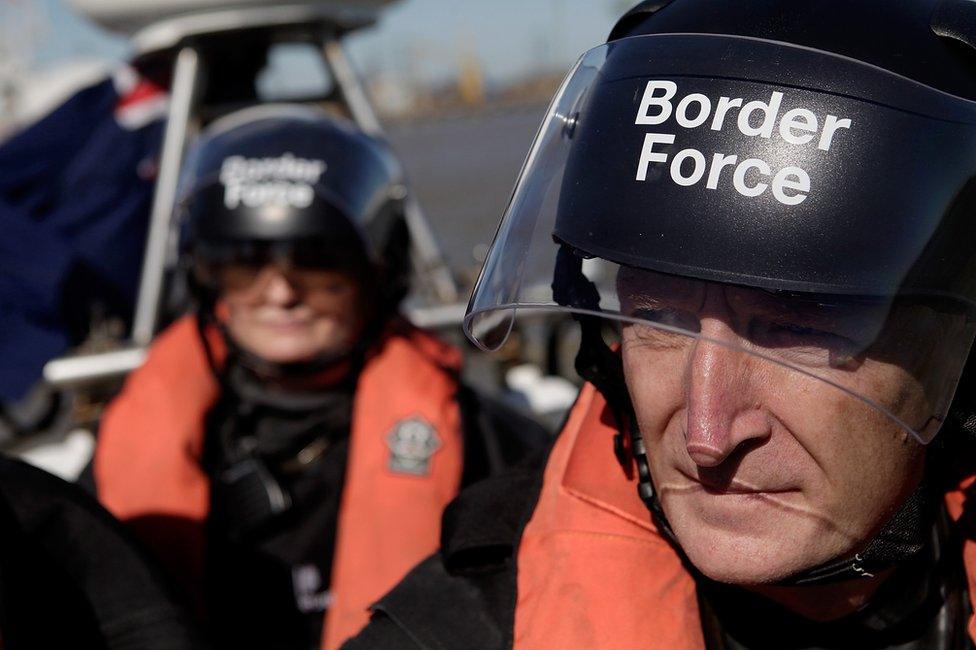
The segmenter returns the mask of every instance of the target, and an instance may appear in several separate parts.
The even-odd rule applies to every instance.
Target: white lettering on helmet
[[[673,158],[670,170],[672,179],[677,184],[683,186],[691,186],[697,184],[704,175],[706,167],[706,163],[704,155],[696,149],[689,148],[681,151]],[[690,159],[694,162],[691,174],[687,176],[683,175],[682,170],[683,162],[688,159]]]
[[[673,144],[676,137],[672,134],[662,134],[650,133],[645,136],[644,145],[642,151],[638,168],[637,180],[642,181],[646,180],[648,167],[652,163],[666,162],[667,158],[666,154],[652,151],[655,144]]]
[[[670,101],[675,95],[677,91],[677,85],[670,81],[649,81],[645,89],[636,121],[637,125],[656,125],[667,121],[672,112],[672,106]],[[652,116],[648,111],[655,107],[661,108],[656,115]],[[658,97],[656,93],[659,89],[664,91],[663,96]]]
[[[705,93],[690,93],[673,104],[680,91],[676,82],[664,80],[651,80],[646,83],[635,120],[636,125],[663,125],[673,117],[676,125],[685,129],[705,128],[720,132],[727,128],[736,129],[744,136],[771,139],[777,134],[787,144],[800,147],[816,144],[817,149],[828,153],[834,145],[839,131],[853,129],[853,120],[828,114],[822,120],[811,110],[800,107],[791,109],[780,115],[785,97],[784,92],[772,91],[768,99],[747,99],[721,96],[714,102]],[[798,165],[787,165],[775,172],[768,162],[758,158],[739,159],[738,155],[713,152],[709,161],[705,153],[693,148],[684,148],[671,158],[664,145],[675,145],[676,133],[645,133],[635,180],[647,182],[653,165],[669,163],[671,181],[682,187],[693,187],[705,179],[705,189],[719,189],[725,168],[732,167],[731,179],[725,174],[726,181],[742,196],[756,198],[771,190],[773,197],[783,205],[796,206],[803,202],[811,192],[812,182],[808,172]],[[655,172],[652,179],[662,177]]]
[[[224,159],[220,173],[220,181],[224,187],[224,204],[229,210],[240,207],[255,208],[273,206],[291,207],[301,209],[309,207],[313,202],[315,193],[314,187],[328,167],[324,161],[298,158],[289,152],[280,157],[258,158],[246,158],[242,156],[232,156]]]

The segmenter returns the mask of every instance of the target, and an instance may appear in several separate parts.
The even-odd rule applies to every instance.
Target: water
[[[544,104],[398,125],[389,128],[389,136],[406,169],[412,185],[442,246],[448,263],[469,288],[481,264],[486,247],[490,243],[510,196],[522,164],[545,112]]]

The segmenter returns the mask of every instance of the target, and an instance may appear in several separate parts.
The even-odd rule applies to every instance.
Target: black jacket
[[[212,642],[228,648],[255,646],[293,650],[319,647],[324,604],[314,605],[327,597],[326,589],[331,579],[331,569],[348,448],[348,416],[343,432],[331,434],[333,441],[320,459],[280,485],[290,496],[290,510],[256,525],[250,522],[263,520],[254,516],[228,517],[217,514],[241,509],[251,493],[237,489],[229,491],[212,487],[211,517],[208,523],[207,591],[206,603]],[[464,451],[461,481],[462,488],[501,474],[533,452],[546,447],[551,438],[539,424],[504,405],[461,384],[457,397],[460,409]],[[314,576],[315,589],[304,593],[305,580],[296,579],[296,571]],[[240,526],[230,523],[237,518],[251,527],[240,533]],[[313,431],[325,432],[330,427],[318,422]],[[284,425],[270,427],[280,434]]]
[[[440,551],[413,569],[404,580],[372,607],[372,620],[365,630],[342,646],[346,650],[499,650],[512,648],[517,594],[517,555],[522,536],[540,496],[547,453],[537,455],[512,471],[467,488],[445,510]],[[934,545],[936,556],[944,553],[945,559],[922,557],[899,568],[877,594],[881,601],[840,620],[826,624],[810,623],[768,601],[737,588],[718,585],[699,575],[699,601],[707,647],[728,650],[767,648],[840,648],[855,647],[908,650],[973,647],[965,628],[972,613],[962,576],[960,540],[950,535]],[[766,622],[761,627],[746,623],[757,618]],[[893,612],[906,610],[892,620]],[[884,623],[875,631],[876,620]],[[919,602],[905,610],[905,604]]]
[[[18,461],[0,456],[0,645],[4,650],[72,648],[97,649],[181,649],[203,647],[187,616],[172,596],[162,576],[150,565],[122,525],[82,489]]]
[[[344,650],[457,650],[474,648],[489,650],[512,648],[517,581],[515,560],[522,533],[533,512],[542,487],[542,473],[549,451],[547,446],[508,472],[469,487],[445,510],[442,529],[441,551],[419,565],[396,587],[374,606],[371,622],[363,632],[343,646]]]

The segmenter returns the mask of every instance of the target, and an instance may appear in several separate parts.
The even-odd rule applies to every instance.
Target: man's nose
[[[724,462],[741,444],[767,439],[771,432],[770,419],[762,407],[761,392],[764,379],[763,367],[765,362],[736,347],[733,342],[725,343],[729,331],[724,325],[710,326],[703,320],[702,336],[716,335],[712,341],[705,338],[696,341],[689,362],[687,384],[686,450],[697,466],[714,467]],[[724,329],[724,335],[717,330]]]

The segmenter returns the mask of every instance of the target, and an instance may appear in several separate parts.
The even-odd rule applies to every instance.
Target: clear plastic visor
[[[790,413],[790,407],[806,403],[805,414],[842,413],[850,433],[880,421],[910,434],[923,444],[932,440],[946,416],[976,332],[969,307],[954,299],[916,294],[883,296],[788,290],[706,279],[707,274],[673,268],[647,268],[609,261],[598,251],[581,251],[556,237],[561,192],[565,191],[567,162],[575,144],[572,133],[609,53],[606,45],[585,54],[559,90],[527,159],[470,302],[463,328],[471,340],[484,350],[495,350],[505,342],[520,312],[545,311],[594,316],[610,322],[619,335],[630,392],[656,387],[688,402],[703,389],[709,395],[720,394],[744,408],[771,408],[773,412]],[[605,214],[591,215],[597,234],[602,219],[614,220],[614,198],[607,197]],[[640,383],[646,375],[654,375],[651,384]],[[635,159],[626,163],[635,170],[640,161]]]

